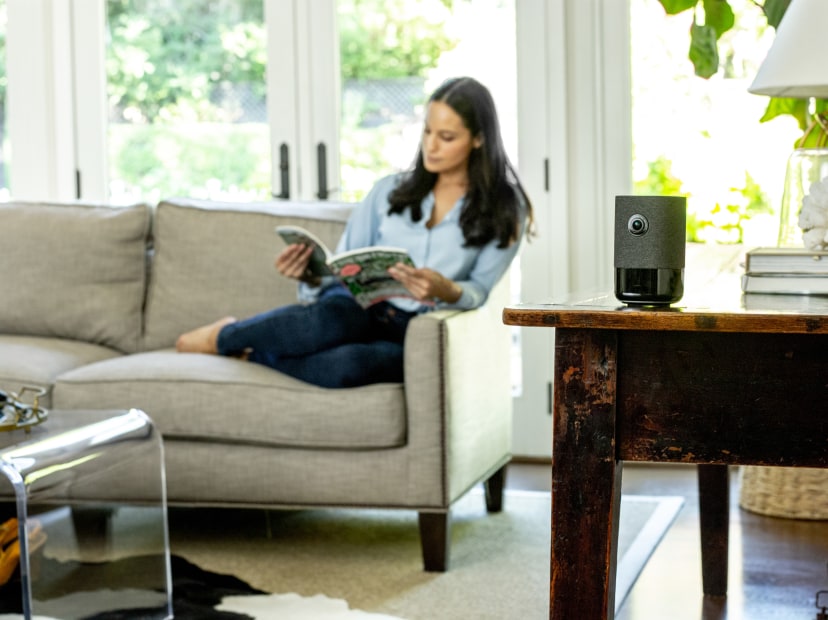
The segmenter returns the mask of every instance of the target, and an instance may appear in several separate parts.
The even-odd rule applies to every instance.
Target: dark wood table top
[[[508,325],[523,326],[625,330],[797,333],[828,333],[828,296],[798,295],[742,294],[738,278],[726,277],[699,289],[686,290],[683,299],[670,306],[631,306],[618,301],[612,293],[602,293],[574,295],[564,299],[538,303],[522,303],[506,307],[503,312],[503,322]]]

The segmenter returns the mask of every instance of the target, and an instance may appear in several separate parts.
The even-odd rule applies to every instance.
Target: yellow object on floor
[[[20,557],[20,542],[18,538],[18,520],[13,518],[0,525],[0,537],[3,542],[0,551],[0,586],[6,584],[11,578],[19,563]],[[39,521],[34,520],[29,523],[28,533],[29,551],[30,555],[39,549],[45,544],[47,537]]]
[[[4,547],[18,538],[18,519],[13,517],[8,520],[1,525],[0,526],[0,548]]]

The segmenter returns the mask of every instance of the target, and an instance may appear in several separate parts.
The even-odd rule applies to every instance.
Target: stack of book
[[[759,247],[748,251],[745,258],[745,272],[742,276],[742,290],[746,293],[763,293],[817,295],[828,295],[828,251],[817,251],[800,248]]]

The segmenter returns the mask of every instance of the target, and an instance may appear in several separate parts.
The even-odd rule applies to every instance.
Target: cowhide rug
[[[254,588],[236,577],[206,571],[178,556],[171,556],[173,582],[173,611],[176,620],[356,620],[400,620],[391,616],[351,610],[346,601],[323,596],[303,597],[296,594],[270,594]],[[101,564],[100,569],[107,571],[107,584],[118,583],[118,575],[122,576],[125,587],[96,593],[94,599],[100,601],[102,610],[84,615],[85,620],[147,620],[165,617],[165,605],[162,592],[140,588],[140,576],[157,570],[158,557],[134,557]],[[58,585],[50,591],[48,600],[39,600],[35,620],[59,620],[69,617],[76,618],[79,602],[88,610],[89,600],[88,591],[94,580],[94,569],[84,565],[82,584],[73,578],[73,562],[63,562],[41,557],[37,570],[50,572],[50,579],[63,572],[63,577],[54,580]],[[0,589],[0,620],[22,619],[22,609],[19,574]],[[118,610],[118,601],[129,601],[128,608]]]

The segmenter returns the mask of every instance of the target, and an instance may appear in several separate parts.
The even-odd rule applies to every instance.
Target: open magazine
[[[412,297],[406,288],[388,274],[388,268],[398,263],[415,265],[405,249],[385,246],[374,246],[347,251],[334,255],[321,240],[308,230],[297,226],[283,225],[276,227],[276,231],[287,244],[302,244],[315,247],[308,265],[309,273],[318,276],[333,276],[341,280],[362,307],[366,307],[383,300],[393,297]]]

